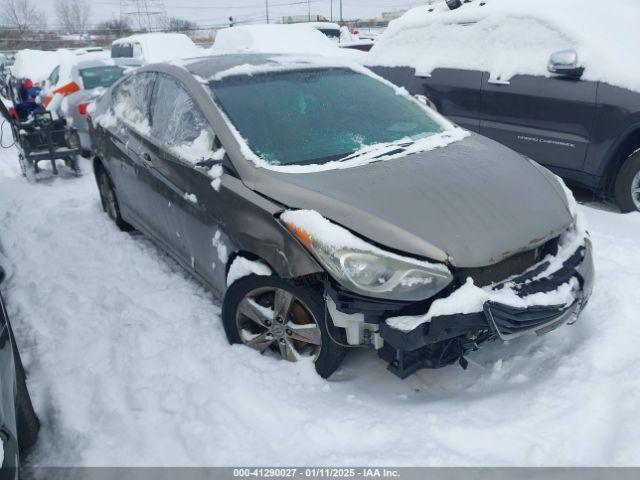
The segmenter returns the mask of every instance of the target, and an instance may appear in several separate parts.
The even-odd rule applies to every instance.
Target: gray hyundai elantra
[[[524,335],[545,333],[576,320],[591,295],[594,275],[590,240],[572,195],[558,178],[535,162],[491,140],[457,127],[419,100],[358,65],[321,58],[264,54],[260,55],[228,55],[146,66],[120,80],[89,110],[94,155],[93,164],[103,208],[121,229],[142,231],[222,300],[222,319],[228,340],[291,361],[308,358],[322,377],[331,376],[351,347],[368,347],[389,364],[390,371],[403,378],[420,368],[437,368],[457,362],[466,367],[466,355],[490,340],[507,340]]]

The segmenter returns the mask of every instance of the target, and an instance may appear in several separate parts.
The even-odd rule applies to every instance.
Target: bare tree
[[[196,23],[185,19],[174,17],[166,17],[161,23],[162,29],[174,32],[187,32],[194,31],[197,27]]]
[[[93,31],[94,34],[100,35],[120,37],[130,35],[133,31],[130,23],[127,18],[112,18],[114,19],[103,21],[98,23]]]
[[[91,5],[85,0],[56,0],[56,11],[58,22],[61,28],[67,33],[73,34],[84,33],[88,30],[91,11]]]
[[[46,26],[46,22],[45,17],[41,10],[36,6],[36,2],[29,0],[1,0],[0,7],[0,20],[4,26],[16,30],[21,34],[25,32],[36,30],[43,30]]]

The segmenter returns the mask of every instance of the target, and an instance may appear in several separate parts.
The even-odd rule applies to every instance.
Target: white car
[[[126,59],[136,59],[142,63],[154,63],[177,59],[198,57],[203,55],[204,51],[193,42],[187,35],[176,33],[146,33],[144,34],[137,34],[118,39],[112,42],[111,53],[111,58]]]

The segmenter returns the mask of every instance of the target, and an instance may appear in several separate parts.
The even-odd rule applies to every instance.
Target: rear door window
[[[112,101],[113,110],[117,117],[136,130],[140,133],[148,135],[150,131],[150,119],[149,104],[155,79],[155,73],[143,72],[144,73],[134,74],[118,85],[113,94]]]
[[[165,75],[159,75],[157,87],[154,97],[152,117],[153,123],[151,130],[151,136],[165,145],[170,152],[186,162],[193,164],[210,157],[214,143],[214,133],[204,116],[187,91],[174,79]]]

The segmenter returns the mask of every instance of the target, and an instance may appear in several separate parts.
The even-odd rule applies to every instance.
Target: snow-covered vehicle
[[[37,439],[39,428],[39,422],[32,405],[26,383],[26,377],[3,299],[0,293],[0,478],[7,479],[18,478],[18,470],[20,466],[20,459],[24,458]],[[0,264],[0,286],[3,282],[6,273]]]
[[[257,53],[270,53],[316,55],[344,58],[356,61],[362,61],[366,58],[364,52],[340,48],[338,41],[333,41],[311,23],[298,23],[294,24],[287,24],[247,25],[225,28],[218,31],[214,43],[208,52],[213,55]]]
[[[614,5],[598,0],[488,0],[468,3],[452,1],[451,6],[461,6],[451,12],[444,3],[412,9],[399,19],[392,22],[371,51],[367,64],[380,74],[415,94],[427,95],[442,114],[464,127],[496,140],[544,165],[568,181],[614,198],[623,212],[640,210],[640,62],[628,56],[627,46],[640,43],[640,31],[635,20],[640,14],[639,4],[634,0],[621,0]]]
[[[143,34],[136,34],[118,39],[112,42],[111,53],[111,58],[135,59],[143,63],[149,63],[173,60],[178,59],[195,57],[203,55],[203,50],[196,45],[187,35],[178,33],[145,33]]]
[[[491,140],[459,128],[400,89],[359,65],[316,57],[230,54],[185,62],[145,66],[117,83],[97,101],[90,125],[95,149],[94,170],[104,209],[122,230],[134,227],[148,235],[197,278],[223,298],[222,318],[229,341],[290,360],[311,356],[317,372],[326,378],[336,370],[350,346],[369,345],[402,378],[423,367],[437,368],[459,361],[464,365],[464,355],[489,339],[509,339],[529,333],[545,333],[576,319],[590,297],[594,274],[590,241],[573,198],[560,179],[536,163]]]

